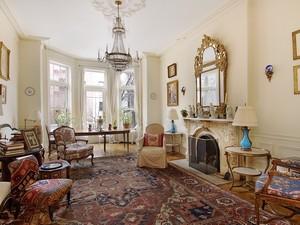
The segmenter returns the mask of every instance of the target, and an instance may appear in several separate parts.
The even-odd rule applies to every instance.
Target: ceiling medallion
[[[129,17],[131,16],[138,11],[145,7],[145,1],[147,0],[122,0],[122,4],[120,5],[121,15],[119,15],[125,17]],[[100,11],[107,17],[113,17],[115,16],[116,8],[115,1],[113,0],[93,0],[93,4],[96,9],[96,10]]]

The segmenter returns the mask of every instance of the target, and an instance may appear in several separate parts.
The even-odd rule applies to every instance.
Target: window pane
[[[103,116],[104,107],[103,100],[103,92],[99,91],[87,91],[86,94],[86,119],[88,124],[94,124],[95,126],[95,121],[98,115],[99,117],[99,115]]]
[[[65,83],[67,83],[68,79],[68,68],[65,66],[60,65],[56,64],[50,63],[50,80]]]
[[[120,76],[120,80],[121,86],[134,86],[134,74],[131,72],[123,72]]]
[[[61,86],[51,85],[49,88],[50,93],[49,104],[51,108],[67,108],[68,104],[68,91],[67,87]]]
[[[104,85],[104,73],[95,71],[86,71],[85,70],[84,75],[85,84],[89,86],[99,86],[103,87]]]
[[[121,90],[121,109],[128,108],[134,108],[134,90]]]

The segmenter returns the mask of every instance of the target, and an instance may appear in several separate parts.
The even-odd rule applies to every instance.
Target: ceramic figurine
[[[226,110],[226,118],[229,119],[233,119],[234,118],[233,114],[233,110],[231,106],[227,105]]]
[[[211,119],[212,118],[216,118],[215,113],[215,109],[212,103],[210,103],[209,110]]]
[[[197,103],[197,117],[200,118],[203,116],[203,110],[200,104],[201,103]]]
[[[192,117],[193,117],[193,113],[192,106],[190,105],[188,106],[189,112],[189,116]]]
[[[193,116],[191,117],[195,118],[196,116],[196,112],[194,104],[192,107],[192,111],[193,115],[192,113]]]

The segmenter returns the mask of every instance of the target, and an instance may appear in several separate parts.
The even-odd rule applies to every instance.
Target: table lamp
[[[250,139],[249,138],[249,128],[247,127],[256,127],[258,124],[256,114],[256,112],[254,108],[250,106],[239,106],[235,115],[232,126],[240,126],[242,127],[243,137],[240,143],[241,149],[246,150],[246,151],[251,149],[252,143]]]
[[[171,128],[170,132],[172,133],[176,133],[176,127],[174,121],[174,120],[178,120],[179,119],[178,116],[176,109],[173,108],[169,110],[168,118],[170,119],[172,124],[171,123]]]

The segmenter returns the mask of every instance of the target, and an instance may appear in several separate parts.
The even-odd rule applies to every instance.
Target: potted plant
[[[67,112],[64,112],[58,111],[56,116],[55,121],[58,125],[59,126],[70,126],[71,122],[72,118],[71,120],[71,114]]]
[[[129,129],[131,124],[131,120],[129,115],[126,113],[124,113],[122,118],[123,126],[124,129]]]

